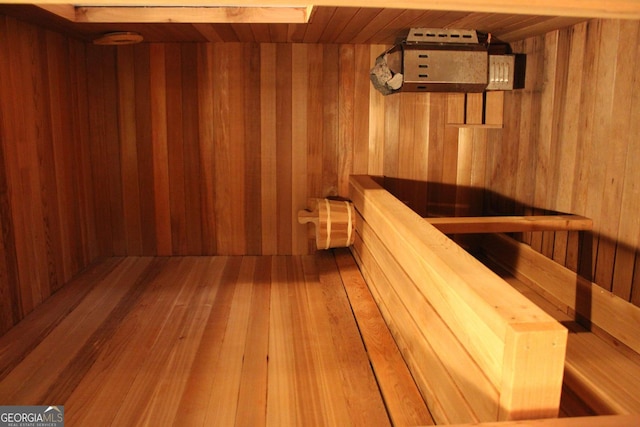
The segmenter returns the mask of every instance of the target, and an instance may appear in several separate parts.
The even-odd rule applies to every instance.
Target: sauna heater
[[[491,40],[491,35],[469,30],[412,28],[405,40],[379,55],[370,74],[371,80],[375,87],[385,95],[397,92],[481,92],[487,90],[510,90],[524,87],[525,56],[511,54],[508,44]]]

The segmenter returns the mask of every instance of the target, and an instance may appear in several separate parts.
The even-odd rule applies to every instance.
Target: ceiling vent
[[[385,95],[397,92],[480,92],[487,90],[509,90],[524,87],[524,56],[507,54],[508,46],[502,43],[491,45],[491,35],[481,34],[473,30],[415,28],[410,30],[406,40],[394,46],[379,56],[370,74],[372,82],[376,88]]]

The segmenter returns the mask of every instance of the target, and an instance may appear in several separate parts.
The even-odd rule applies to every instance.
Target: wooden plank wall
[[[346,196],[348,176],[354,172],[367,173],[369,138],[369,80],[370,48],[364,45],[232,44],[144,44],[133,47],[90,47],[88,54],[92,131],[90,140],[97,205],[106,207],[98,212],[98,240],[104,253],[116,255],[299,254],[309,252],[308,227],[297,223],[296,212],[306,207],[309,197]]]
[[[447,94],[401,94],[385,97],[375,91],[369,81],[369,67],[386,46],[350,45],[215,43],[211,44],[147,44],[119,48],[91,47],[88,55],[92,126],[91,138],[97,205],[106,207],[98,212],[98,234],[102,252],[115,255],[300,254],[310,251],[306,226],[297,224],[295,216],[310,197],[347,196],[348,175],[361,173],[396,177],[398,191],[408,193],[424,205],[427,197],[420,182],[434,182],[431,205],[442,212],[478,210],[483,198],[455,185],[483,186],[486,131],[446,126]],[[465,201],[475,196],[475,204]]]
[[[522,236],[522,240],[549,257],[591,279],[601,286],[628,301],[640,306],[640,225],[638,213],[640,206],[640,170],[637,164],[640,157],[640,130],[637,119],[640,115],[640,86],[638,68],[640,64],[640,21],[594,20],[513,44],[514,50],[527,53],[527,82],[525,90],[507,93],[505,99],[505,129],[490,132],[487,144],[488,156],[486,186],[489,191],[487,209],[532,213],[532,207],[584,215],[593,219],[594,231],[579,244],[579,234],[574,232],[538,233]]]
[[[2,230],[0,237],[0,334],[5,332],[99,255],[96,243],[90,160],[86,141],[88,133],[85,61],[86,53],[84,44],[0,15],[0,223]]]

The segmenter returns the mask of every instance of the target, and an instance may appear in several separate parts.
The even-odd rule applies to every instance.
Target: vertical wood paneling
[[[182,138],[184,142],[184,166],[185,186],[184,190],[185,196],[185,232],[187,244],[187,254],[192,255],[202,254],[202,226],[201,221],[202,217],[201,204],[201,172],[199,134],[198,89],[197,66],[197,45],[189,44],[181,47],[182,75],[182,85],[183,89],[181,103],[183,107],[183,123]]]
[[[277,247],[278,253],[292,253],[292,223],[293,219],[291,207],[293,194],[292,189],[293,154],[292,125],[291,121],[292,113],[292,46],[285,44],[276,44],[276,95],[275,99],[276,115],[276,175]]]
[[[598,70],[594,93],[596,107],[593,119],[594,125],[592,141],[592,154],[589,179],[590,190],[587,194],[587,212],[591,218],[607,218],[606,222],[599,222],[598,231],[605,232],[612,227],[609,224],[618,222],[615,218],[609,218],[601,214],[611,209],[614,215],[615,207],[605,205],[604,200],[606,193],[611,190],[611,184],[617,180],[616,173],[608,168],[609,161],[615,157],[615,152],[620,150],[619,142],[610,138],[611,127],[614,102],[614,97],[616,78],[616,59],[619,31],[619,21],[602,21],[600,37],[597,45],[598,59]],[[602,236],[598,233],[594,242],[593,261],[594,281],[606,288],[610,289],[612,279],[610,266],[600,260],[612,260],[610,242],[602,241]]]
[[[261,153],[259,141],[261,137],[261,121],[259,120],[261,112],[261,102],[259,94],[259,79],[261,67],[260,46],[256,44],[247,44],[244,48],[244,55],[246,67],[244,82],[246,89],[244,93],[245,113],[247,118],[245,122],[245,195],[245,214],[246,253],[256,255],[262,254],[262,234],[261,230],[262,214],[261,199],[256,195],[260,195],[262,174],[261,165]]]
[[[308,146],[307,129],[306,124],[309,120],[308,113],[309,93],[307,89],[309,84],[308,45],[298,44],[292,46],[292,159],[303,159],[307,158]],[[305,253],[308,243],[306,227],[300,227],[295,219],[297,214],[297,206],[306,206],[308,190],[307,185],[307,162],[303,161],[300,162],[293,160],[292,167],[292,176],[291,231],[293,238],[292,253]]]
[[[20,300],[21,286],[17,261],[15,228],[12,216],[11,178],[5,166],[7,157],[7,144],[14,139],[14,129],[12,111],[8,104],[11,99],[8,95],[11,89],[10,70],[11,59],[9,47],[4,40],[0,38],[0,45],[4,54],[0,55],[0,93],[6,94],[0,98],[0,163],[3,167],[0,167],[0,224],[2,232],[0,236],[0,294],[4,297],[0,298],[0,333],[3,333],[20,320],[24,314]],[[0,15],[0,34],[7,34],[7,19]]]
[[[365,174],[369,173],[368,167],[369,157],[369,138],[368,134],[370,121],[369,116],[369,93],[371,85],[368,73],[363,72],[371,67],[370,60],[370,50],[369,46],[363,45],[355,45],[354,60],[354,91],[351,95],[353,98],[353,111],[354,115],[353,120],[353,161],[352,172],[355,174]]]
[[[10,18],[2,17],[0,22],[0,171],[0,222],[2,233],[0,240],[0,291],[1,297],[0,334],[5,332],[92,261],[99,253],[96,244],[92,179],[90,175],[86,108],[81,110],[88,102],[83,44]],[[111,235],[105,240],[111,248]]]
[[[136,98],[134,46],[128,46],[117,51],[118,89],[118,115],[120,150],[121,175],[126,245],[126,253],[138,256],[142,251],[142,243],[140,205],[140,193],[138,167],[138,142],[136,138],[136,119],[135,102]]]
[[[47,68],[49,77],[47,81],[48,95],[51,110],[59,110],[61,115],[48,113],[51,121],[51,137],[47,152],[43,155],[49,155],[49,161],[53,161],[53,167],[49,168],[48,181],[47,186],[52,186],[56,191],[46,192],[50,194],[49,204],[57,207],[55,215],[49,224],[49,228],[52,239],[59,240],[60,250],[56,257],[53,268],[57,271],[56,288],[62,286],[76,272],[78,267],[71,265],[75,258],[72,249],[77,241],[81,241],[80,236],[75,233],[75,226],[79,223],[78,216],[79,210],[78,206],[74,206],[78,199],[74,195],[74,180],[71,173],[74,168],[68,163],[73,157],[73,143],[64,143],[62,140],[72,134],[73,121],[67,119],[71,114],[71,103],[64,99],[71,91],[71,80],[61,77],[70,74],[68,60],[68,48],[62,36],[54,33],[46,33],[46,43],[49,47],[47,51]]]
[[[581,247],[575,233],[532,233],[529,243],[537,250],[572,269],[592,279],[600,286],[636,304],[639,284],[637,263],[640,229],[638,218],[637,159],[640,154],[636,148],[638,137],[636,121],[638,103],[639,25],[637,21],[593,20],[567,29],[555,31],[514,45],[515,50],[527,53],[527,82],[525,90],[505,93],[505,128],[496,135],[500,138],[490,145],[487,188],[506,199],[515,201],[527,209],[532,208],[565,212],[588,216],[594,220],[594,232],[586,234]],[[518,154],[503,147],[517,146]],[[532,155],[537,160],[533,164],[528,162]],[[515,179],[517,186],[508,185]],[[499,174],[492,168],[501,169]]]
[[[42,106],[40,97],[43,83],[41,79],[28,80],[20,77],[23,72],[27,76],[36,75],[40,61],[37,42],[37,33],[33,27],[25,27],[16,22],[16,27],[20,26],[22,30],[20,36],[10,30],[9,36],[15,36],[13,42],[18,49],[19,56],[14,59],[18,67],[12,67],[12,77],[18,93],[12,106],[17,114],[14,118],[22,134],[14,148],[13,159],[8,160],[18,167],[15,176],[15,190],[24,197],[16,196],[14,200],[21,198],[19,211],[14,211],[14,217],[20,216],[18,231],[25,239],[16,240],[18,251],[18,263],[22,276],[32,285],[22,295],[22,303],[27,311],[31,311],[43,298],[48,289],[46,257],[48,243],[45,239],[43,219],[43,201],[39,192],[42,172],[38,166],[38,146],[42,141],[35,127],[28,125],[44,119],[39,110]],[[42,126],[46,133],[49,123],[44,122]]]
[[[153,166],[153,133],[151,121],[151,102],[150,89],[151,85],[150,72],[150,57],[149,52],[150,46],[147,44],[135,45],[134,51],[135,83],[136,96],[135,101],[136,128],[137,154],[138,161],[139,197],[140,210],[139,214],[141,226],[141,253],[157,253],[157,248],[155,236],[156,225],[155,204],[155,196]]]
[[[340,108],[339,104],[340,86],[340,45],[323,45],[323,82],[322,87],[323,97],[321,118],[323,122],[322,142],[323,146],[322,154],[322,191],[325,195],[334,196],[339,195],[339,179],[340,165],[338,162],[340,154],[339,151],[339,116]]]
[[[368,174],[379,176],[384,174],[384,163],[385,155],[384,151],[385,119],[385,97],[374,88],[372,84],[369,84],[368,95],[369,101],[368,114],[369,118],[368,135]],[[369,51],[369,63],[372,67],[378,55],[386,50],[387,47],[380,45],[371,45]]]
[[[72,267],[74,271],[78,271],[100,255],[98,248],[96,233],[95,211],[93,200],[93,193],[92,172],[89,141],[90,140],[89,119],[86,60],[86,51],[84,42],[70,43],[69,71],[71,80],[71,92],[70,97],[72,105],[71,112],[73,123],[71,127],[73,134],[67,141],[73,141],[72,153],[73,157],[69,159],[72,165],[76,165],[77,169],[76,173],[70,175],[76,190],[75,197],[80,211],[76,225],[79,234],[81,244],[76,240],[70,239],[70,243],[73,247],[77,257],[76,263]]]
[[[166,71],[165,46],[155,44],[150,46],[150,67],[149,72],[151,109],[150,113],[152,150],[154,203],[155,209],[155,227],[156,249],[155,255],[166,256],[172,253],[171,215],[169,181],[168,144],[167,115]]]
[[[370,61],[378,55],[379,46],[351,45],[273,44],[230,43],[226,44],[152,44],[147,47],[106,49],[89,46],[90,59],[101,57],[102,62],[92,79],[91,130],[96,133],[93,143],[97,207],[119,202],[100,212],[106,224],[102,230],[106,253],[139,255],[234,254],[303,254],[311,251],[308,226],[297,224],[296,211],[305,208],[310,197],[346,196],[348,176],[353,173],[384,173],[392,177],[434,182],[434,205],[451,208],[456,202],[457,128],[445,127],[446,96],[409,94],[384,97],[373,90],[369,81]],[[408,196],[427,202],[424,186],[413,186]],[[115,122],[99,121],[116,112]],[[111,178],[118,176],[120,184],[111,185]],[[108,90],[116,93],[115,99],[108,98]]]
[[[612,94],[611,118],[606,127],[606,136],[602,139],[609,142],[609,149],[605,162],[605,171],[606,181],[602,197],[603,205],[599,217],[608,219],[602,223],[601,234],[610,238],[601,239],[598,246],[598,256],[596,266],[596,282],[601,283],[609,290],[613,290],[613,281],[617,242],[628,243],[626,235],[637,235],[637,229],[629,217],[622,221],[623,195],[623,187],[625,183],[625,173],[630,145],[629,133],[632,123],[636,121],[638,116],[631,115],[634,79],[637,83],[638,66],[636,45],[639,38],[637,22],[615,21],[617,43],[613,48],[616,60],[608,66],[614,70]],[[628,299],[630,290],[630,286],[617,286],[616,293]],[[627,269],[631,270],[631,266],[627,264]]]
[[[640,131],[639,121],[633,118],[640,117],[640,87],[636,70],[631,93],[627,94],[629,101],[626,134],[621,135],[627,142],[626,160],[624,167],[624,179],[621,198],[621,215],[617,235],[617,245],[612,288],[614,293],[626,299],[632,298],[632,290],[640,295],[640,288],[633,285],[634,269],[637,249],[640,245],[640,221],[637,216],[627,213],[640,211],[640,168],[636,167],[637,161],[640,157]],[[632,67],[633,71],[640,63],[640,43],[636,42],[635,63]],[[640,26],[636,25],[632,31],[636,34],[636,40],[640,40]]]
[[[249,196],[245,192],[245,185],[247,170],[245,162],[245,146],[249,143],[245,138],[245,124],[250,119],[246,117],[244,98],[245,91],[250,90],[250,86],[245,83],[247,60],[244,55],[242,45],[230,45],[226,51],[229,57],[229,87],[228,91],[229,115],[229,134],[228,149],[230,174],[226,177],[230,191],[227,209],[231,211],[231,254],[246,254],[246,248],[245,209],[246,201]]]
[[[261,132],[260,145],[256,144],[256,149],[260,149],[261,155],[261,187],[260,199],[262,216],[261,220],[262,234],[262,253],[271,255],[277,253],[277,199],[276,136],[275,81],[276,75],[276,44],[263,44],[260,50],[260,61],[261,65],[260,76],[260,114]]]
[[[214,147],[215,125],[212,120],[199,120],[199,146],[201,174],[201,199],[202,253],[208,255],[216,253],[215,181],[215,160]],[[198,112],[205,117],[212,117],[214,113],[213,94],[215,86],[215,78],[212,65],[215,60],[213,54],[213,45],[208,44],[199,46],[197,67],[198,79]]]
[[[183,71],[181,50],[181,46],[177,44],[169,44],[165,47],[166,93],[167,144],[169,183],[172,253],[185,253],[189,250],[186,233],[186,225],[187,219],[185,199],[185,142],[183,136],[183,84],[185,80],[182,75]]]
[[[355,53],[353,45],[341,45],[339,50],[338,115],[337,156],[338,161],[337,168],[338,183],[337,181],[337,194],[344,196],[348,194],[348,177],[353,168],[355,141],[355,121],[354,112],[356,100],[354,95],[355,87]]]
[[[307,187],[310,195],[323,195],[323,139],[324,121],[318,118],[322,118],[324,96],[323,87],[324,82],[323,75],[323,64],[324,60],[323,45],[315,44],[307,47],[307,56],[309,76],[308,82],[307,113],[308,120],[306,125],[307,137]]]

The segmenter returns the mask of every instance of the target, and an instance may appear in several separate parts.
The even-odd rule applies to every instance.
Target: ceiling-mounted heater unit
[[[503,54],[506,45],[501,44],[500,54],[491,54],[490,38],[473,30],[415,28],[410,30],[406,40],[383,53],[377,58],[375,66],[371,70],[371,79],[375,87],[385,95],[401,91],[406,92],[482,92],[486,90],[509,90],[524,87],[524,56]]]

